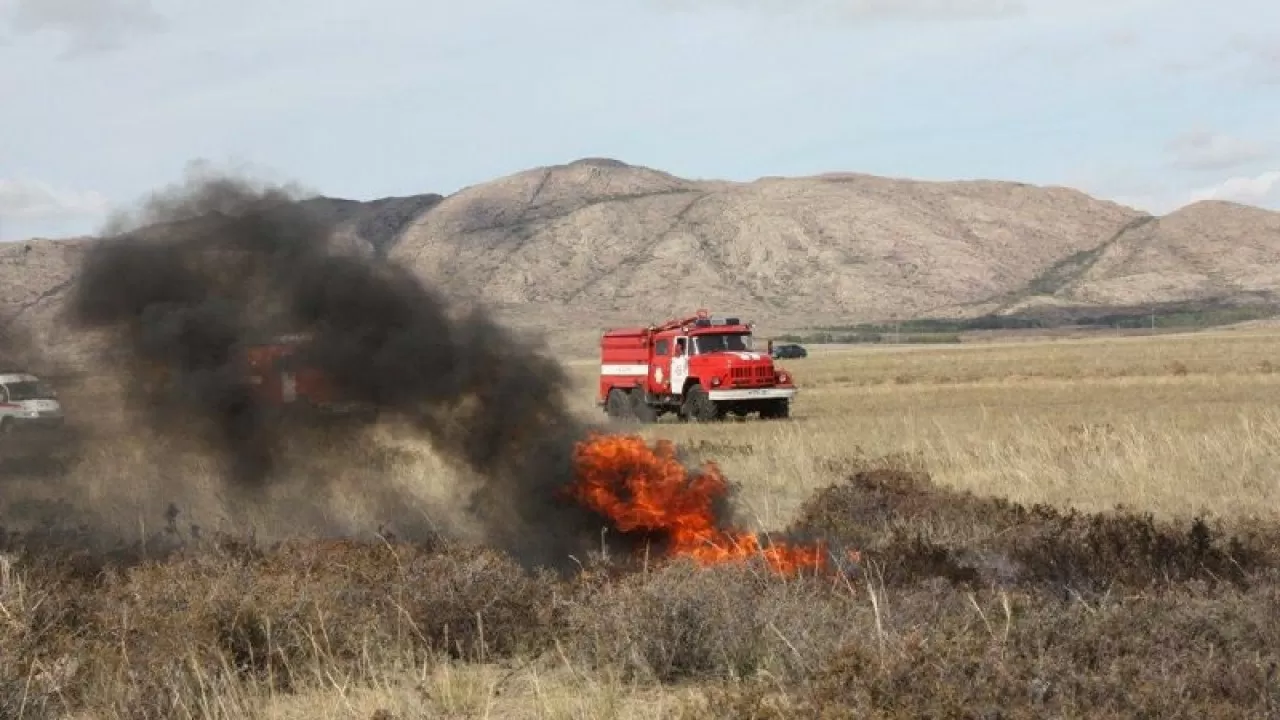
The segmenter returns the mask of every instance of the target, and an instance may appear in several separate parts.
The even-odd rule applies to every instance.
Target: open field
[[[437,539],[420,543],[303,542],[274,549],[208,538],[186,553],[99,576],[80,563],[15,553],[0,569],[0,717],[396,718],[1169,717],[1274,717],[1280,698],[1280,332],[1261,330],[1137,338],[909,347],[812,348],[809,359],[783,361],[803,387],[791,421],[626,427],[651,439],[667,438],[720,466],[741,487],[734,503],[744,526],[799,539],[819,537],[862,554],[846,576],[782,578],[759,566],[700,567],[648,558],[581,558],[587,571],[566,577],[529,573],[495,553]],[[5,496],[48,505],[70,499],[139,525],[163,525],[163,506],[177,501],[187,521],[274,538],[320,526],[346,531],[368,530],[403,507],[373,491],[385,476],[429,507],[444,507],[459,487],[451,469],[403,430],[378,429],[373,445],[349,444],[357,461],[317,492],[285,488],[248,514],[216,516],[229,503],[206,462],[191,454],[156,468],[138,434],[114,434],[68,471],[66,483],[41,495],[39,477],[5,479]],[[569,362],[582,415],[603,418],[592,406],[595,360]],[[467,523],[435,515],[426,524],[466,539]],[[321,495],[347,500],[314,516],[298,510]],[[68,407],[96,407],[98,397],[72,391]],[[174,474],[188,478],[182,498],[168,497]],[[321,475],[326,469],[300,461],[290,472]]]
[[[815,489],[842,480],[852,463],[895,457],[947,487],[1029,503],[1043,502],[1097,512],[1121,503],[1164,515],[1204,513],[1229,516],[1256,514],[1275,519],[1280,507],[1280,333],[1224,332],[1143,338],[908,347],[812,348],[810,358],[779,361],[795,373],[802,388],[790,423],[741,422],[702,427],[664,423],[644,433],[703,448],[743,485],[743,499],[768,527],[779,527]],[[583,398],[591,397],[593,363],[573,365]]]

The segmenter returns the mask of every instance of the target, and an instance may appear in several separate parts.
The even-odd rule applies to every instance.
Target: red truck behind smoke
[[[248,346],[243,353],[249,373],[249,382],[255,387],[258,399],[266,408],[302,411],[321,416],[344,417],[370,417],[376,415],[376,409],[367,404],[346,398],[330,380],[323,370],[305,361],[306,336],[294,335],[274,338],[269,341]]]

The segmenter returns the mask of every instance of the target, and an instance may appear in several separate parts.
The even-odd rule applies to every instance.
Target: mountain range
[[[1202,201],[1159,217],[1069,188],[990,180],[926,181],[850,173],[762,178],[748,182],[686,178],[610,159],[588,158],[560,165],[535,168],[462,189],[447,196],[429,194],[364,201],[317,197],[303,201],[334,224],[334,239],[344,250],[389,258],[461,300],[484,302],[515,326],[537,329],[588,352],[590,340],[605,325],[642,323],[703,307],[751,318],[770,329],[1026,312],[1059,307],[1132,307],[1190,301],[1269,303],[1280,294],[1280,213],[1228,202]],[[48,347],[73,342],[58,326],[58,315],[90,237],[0,243],[0,322],[25,325]]]

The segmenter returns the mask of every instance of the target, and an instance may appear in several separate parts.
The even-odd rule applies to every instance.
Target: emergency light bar
[[[695,321],[695,326],[700,327],[723,326],[739,325],[742,324],[739,317],[728,317],[726,318],[700,318]]]

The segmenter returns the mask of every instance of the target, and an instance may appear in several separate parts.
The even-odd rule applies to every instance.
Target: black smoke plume
[[[472,511],[486,527],[489,541],[531,563],[563,564],[588,525],[587,513],[558,499],[557,489],[572,480],[571,451],[586,430],[565,407],[566,376],[558,363],[518,339],[479,309],[456,314],[444,297],[401,268],[386,261],[330,251],[331,226],[307,210],[290,191],[227,178],[198,179],[153,198],[136,221],[98,244],[88,255],[74,292],[71,314],[84,328],[111,330],[113,351],[134,383],[130,391],[155,432],[187,435],[197,431],[227,463],[227,480],[246,494],[271,484],[283,437],[293,426],[271,406],[260,401],[247,377],[241,354],[247,345],[285,334],[307,335],[305,362],[322,370],[343,396],[423,429],[438,452],[469,467],[477,478]]]

